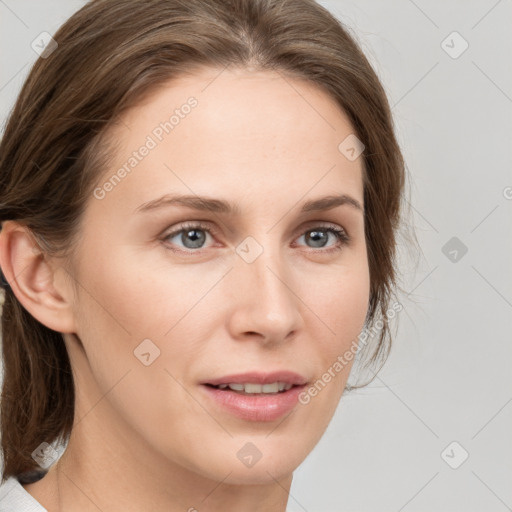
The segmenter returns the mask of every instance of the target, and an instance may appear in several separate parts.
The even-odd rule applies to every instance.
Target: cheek
[[[85,377],[90,373],[94,383],[87,386],[87,392],[98,400],[103,397],[99,410],[108,404],[142,436],[164,440],[168,435],[170,418],[178,418],[186,426],[182,428],[184,435],[195,427],[186,421],[201,414],[194,402],[187,399],[187,395],[180,383],[184,380],[183,372],[175,371],[172,361],[179,361],[178,370],[188,368],[198,354],[194,344],[183,343],[184,336],[192,320],[198,322],[194,314],[187,314],[202,295],[211,287],[211,283],[206,282],[193,292],[187,291],[185,280],[178,271],[166,272],[166,279],[154,280],[159,273],[149,269],[133,272],[131,266],[125,263],[127,259],[119,258],[123,263],[105,266],[103,272],[98,264],[82,269],[82,282],[87,283],[87,292],[82,288],[79,297],[80,310],[77,333],[85,349],[87,359],[77,356],[75,362]]]
[[[369,293],[369,271],[362,257],[362,263],[345,267],[332,274],[329,279],[322,277],[308,297],[308,304],[312,304],[311,308],[322,321],[313,320],[310,325],[309,338],[315,342],[311,346],[310,359],[318,362],[316,375],[310,385],[304,390],[299,398],[299,413],[301,420],[301,429],[305,433],[310,451],[324,433],[338,406],[354,362],[359,335],[362,330],[368,309]],[[312,329],[312,325],[321,330],[316,336]],[[321,284],[323,291],[319,291]]]
[[[333,271],[318,279],[314,291],[303,292],[322,325],[326,336],[321,336],[325,341],[325,353],[331,353],[334,349],[338,350],[357,337],[363,327],[369,304],[370,283],[369,276],[369,270],[364,261],[356,265],[349,266]]]
[[[218,321],[218,308],[212,302],[219,290],[209,293],[226,271],[222,268],[191,272],[185,272],[181,266],[155,266],[139,260],[133,255],[123,254],[122,246],[116,248],[118,265],[111,265],[107,256],[81,267],[79,280],[87,285],[86,290],[80,289],[77,333],[83,344],[87,359],[80,359],[84,372],[90,371],[99,388],[105,392],[121,378],[124,400],[120,407],[129,413],[134,409],[144,408],[144,417],[153,419],[155,425],[161,425],[162,419],[158,414],[172,406],[164,397],[181,396],[183,391],[167,370],[181,382],[186,381],[188,370],[200,356],[211,329],[211,324]],[[151,408],[153,401],[148,399],[156,389],[160,389],[164,408],[159,411]],[[126,372],[131,373],[124,379]]]
[[[342,345],[352,342],[359,334],[363,327],[367,312],[369,303],[369,283],[366,278],[361,280],[347,280],[340,284],[339,292],[333,296],[328,306],[330,315],[333,320],[333,329],[336,333],[336,337]]]
[[[150,258],[140,257],[128,248],[124,251],[122,246],[117,246],[115,250],[115,264],[110,263],[114,260],[104,253],[103,258],[83,266],[80,275],[80,280],[87,285],[80,298],[83,308],[83,320],[86,330],[90,329],[93,321],[98,333],[110,333],[115,338],[124,340],[132,349],[144,339],[166,340],[172,336],[175,326],[190,322],[188,315],[221,277],[225,270],[220,268],[215,270],[197,267],[193,272],[178,265],[166,264]]]
[[[359,340],[358,338],[364,326],[369,304],[370,283],[368,267],[362,258],[362,263],[347,267],[338,272],[333,273],[329,279],[321,280],[323,284],[323,293],[316,287],[316,292],[308,298],[309,303],[314,305],[312,308],[321,321],[316,323],[325,335],[315,336],[311,332],[311,338],[315,340],[315,354],[320,362],[320,373],[316,376],[322,381],[317,387],[321,392],[315,400],[319,408],[334,410],[344,389],[352,367]]]

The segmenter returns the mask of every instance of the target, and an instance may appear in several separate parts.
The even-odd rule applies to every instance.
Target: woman
[[[294,471],[315,446],[326,429],[345,389],[357,347],[369,356],[370,363],[385,359],[389,350],[390,299],[395,282],[395,236],[399,223],[404,180],[404,166],[385,93],[373,69],[346,30],[328,11],[311,0],[98,0],[87,3],[49,40],[21,90],[0,145],[0,265],[6,280],[2,318],[4,377],[1,402],[4,502],[21,510],[75,511],[104,510],[205,510],[285,511]],[[379,322],[377,334],[363,339],[360,335]],[[67,445],[57,463],[59,442]]]

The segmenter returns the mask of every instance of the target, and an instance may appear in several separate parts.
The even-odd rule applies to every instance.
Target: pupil
[[[195,248],[199,247],[203,244],[205,239],[204,232],[200,230],[193,229],[188,231],[182,235],[182,240],[185,246],[189,248]],[[192,239],[192,244],[187,243]]]
[[[311,231],[308,237],[311,240],[316,244],[315,247],[323,247],[325,244],[327,240],[327,233],[324,231]]]

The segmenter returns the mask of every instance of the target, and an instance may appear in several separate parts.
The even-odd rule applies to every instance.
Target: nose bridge
[[[290,281],[291,275],[286,266],[285,258],[277,243],[273,245],[269,240],[273,237],[269,235],[267,244],[263,245],[253,240],[246,240],[247,245],[241,244],[237,249],[241,259],[237,262],[237,278],[242,280],[238,297],[238,317],[242,322],[237,331],[256,332],[267,338],[283,339],[291,332],[298,328],[300,320],[299,301],[293,292],[293,285]],[[247,257],[252,251],[252,255]]]

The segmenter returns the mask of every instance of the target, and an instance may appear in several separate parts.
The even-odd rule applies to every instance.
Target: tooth
[[[246,388],[244,389],[246,393],[261,393],[262,391],[262,385],[260,384],[246,383],[244,387]]]
[[[288,383],[282,382],[276,382],[272,383],[264,384],[263,385],[255,383],[238,383],[222,384],[217,387],[223,389],[228,388],[235,391],[244,392],[248,394],[272,393],[276,393],[289,390],[293,385]]]
[[[262,392],[265,393],[277,393],[279,390],[279,384],[278,382],[274,382],[276,383],[266,384],[262,385]]]

